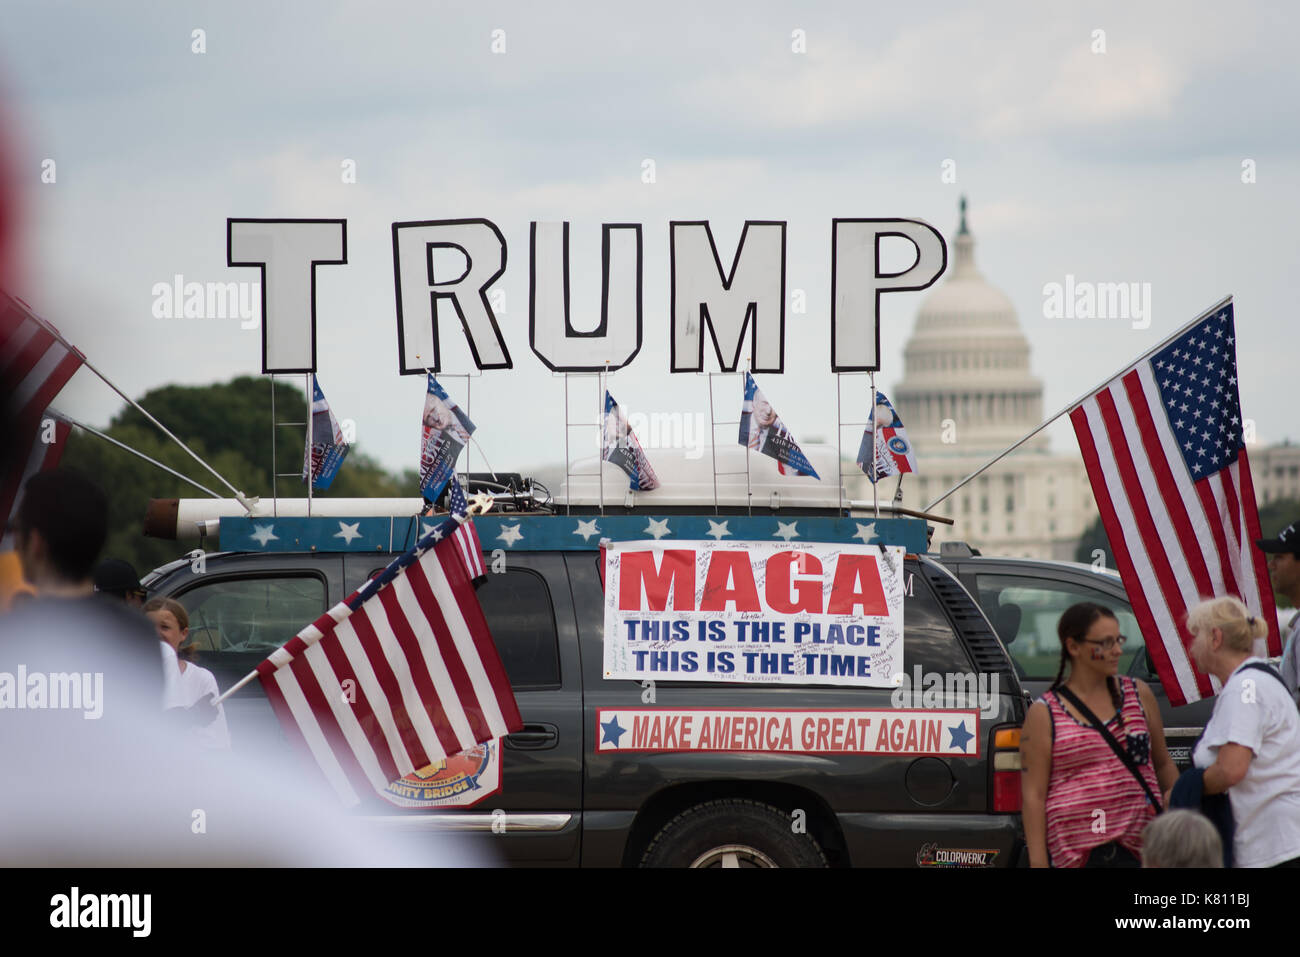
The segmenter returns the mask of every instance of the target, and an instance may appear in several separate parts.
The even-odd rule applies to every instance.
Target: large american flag
[[[1215,694],[1207,676],[1197,671],[1186,650],[1192,640],[1184,625],[1188,610],[1203,598],[1236,595],[1269,625],[1268,653],[1280,654],[1280,636],[1264,555],[1253,543],[1261,534],[1243,431],[1238,388],[1233,310],[1230,302],[1196,322],[1170,342],[1106,384],[1069,412],[1111,547],[1147,647],[1171,703],[1180,705]]]
[[[10,452],[3,457],[6,467],[0,473],[0,522],[7,522],[17,509],[23,484],[29,476],[56,464],[69,430],[64,422],[43,423],[49,404],[80,367],[85,357],[65,343],[52,325],[36,316],[25,303],[0,290],[0,401],[3,405],[8,433],[4,438]],[[0,548],[11,547],[7,536],[0,543]],[[28,454],[15,454],[18,449]]]
[[[346,805],[356,805],[370,788],[381,794],[388,784],[430,764],[523,727],[516,702],[476,597],[465,549],[468,539],[457,532],[471,524],[462,513],[445,520],[364,587],[320,617],[258,666],[257,673],[286,732],[307,748]]]

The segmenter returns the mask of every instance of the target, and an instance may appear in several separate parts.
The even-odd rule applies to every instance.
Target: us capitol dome
[[[952,259],[946,278],[922,300],[911,335],[904,348],[903,376],[891,389],[881,388],[894,404],[916,451],[918,472],[903,477],[903,505],[920,509],[1039,425],[1044,417],[1042,381],[1032,373],[1030,348],[1010,299],[980,274],[975,261],[975,239],[968,226],[965,198],[961,199],[960,224],[950,246]],[[933,513],[956,519],[954,527],[936,523],[932,548],[944,541],[962,540],[990,555],[1073,559],[1080,536],[1098,515],[1078,449],[1056,455],[1049,449],[1047,433],[1043,431],[934,508]],[[878,493],[883,504],[892,498],[898,478],[882,479]],[[864,476],[853,497],[871,499],[871,486]]]

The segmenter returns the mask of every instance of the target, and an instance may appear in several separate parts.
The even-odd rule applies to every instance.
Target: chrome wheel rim
[[[768,856],[754,847],[737,844],[730,844],[713,848],[703,853],[690,864],[690,868],[775,868],[779,866]]]

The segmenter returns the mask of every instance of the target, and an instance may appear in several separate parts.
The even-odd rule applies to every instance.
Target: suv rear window
[[[905,570],[904,639],[904,669],[910,674],[915,666],[920,666],[923,672],[952,673],[952,674],[972,672],[972,663],[953,627],[940,605],[924,575],[909,563]]]

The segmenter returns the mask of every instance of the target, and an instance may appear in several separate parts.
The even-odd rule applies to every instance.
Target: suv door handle
[[[516,750],[544,750],[554,748],[558,743],[558,729],[552,724],[538,723],[540,724],[526,724],[522,730],[509,735],[504,740],[505,747]]]

